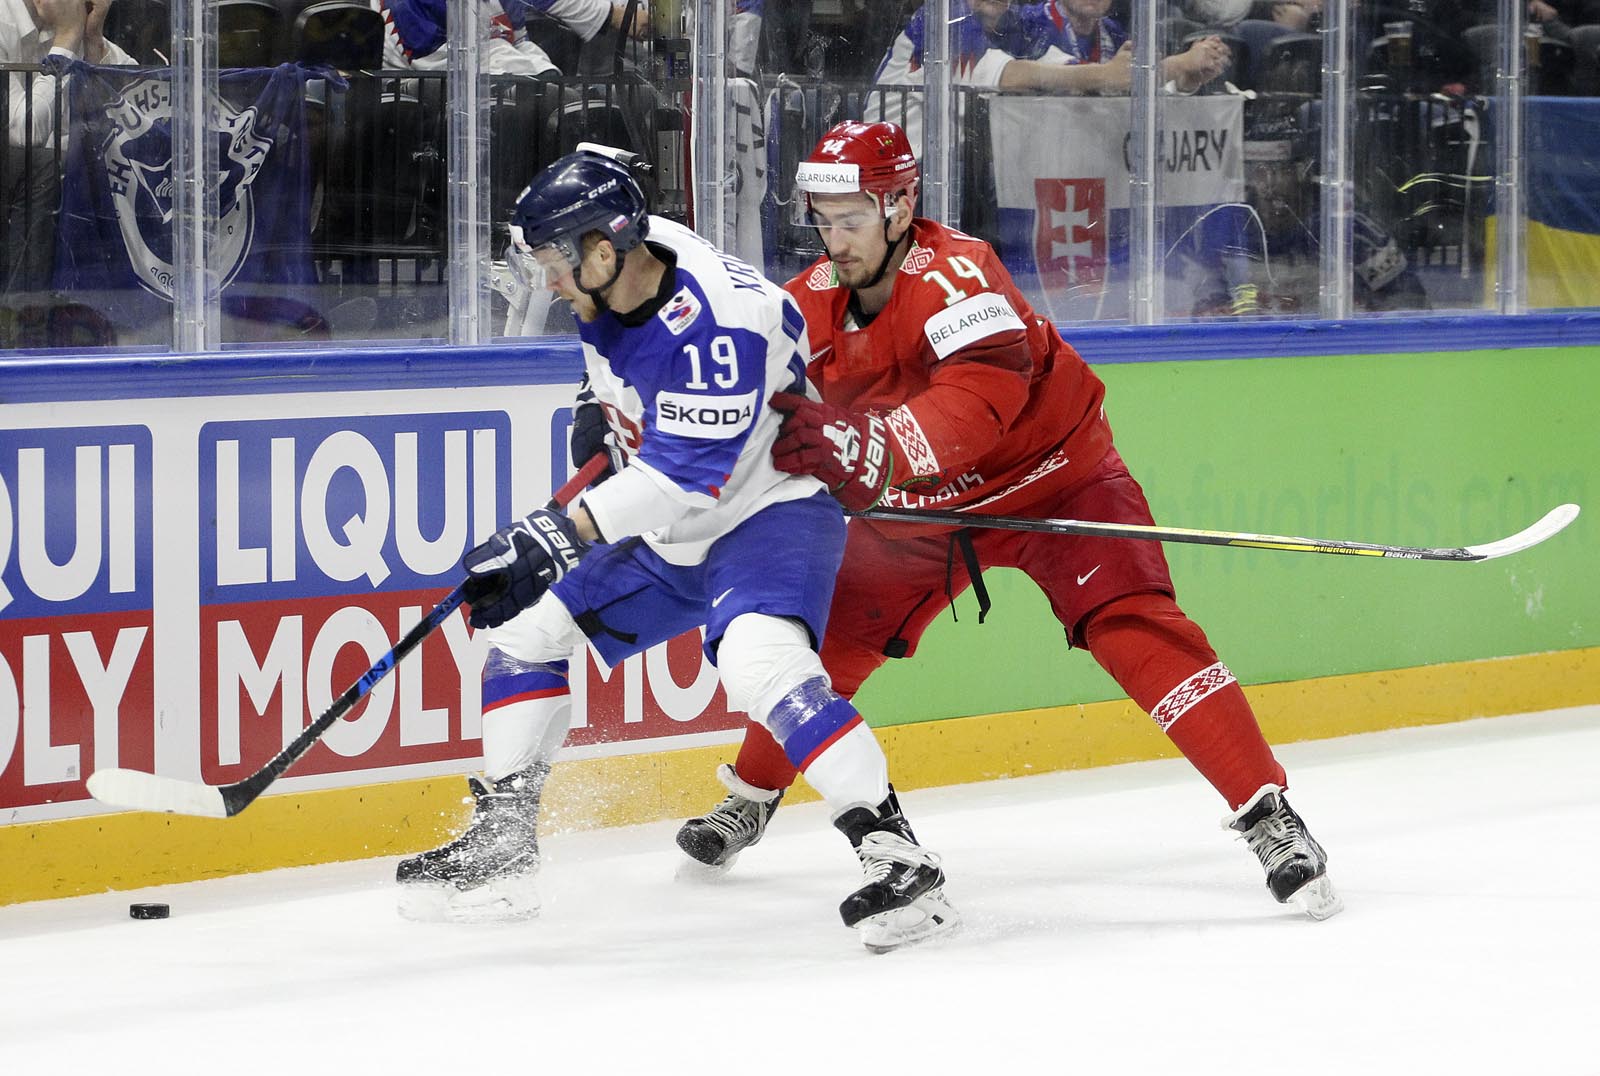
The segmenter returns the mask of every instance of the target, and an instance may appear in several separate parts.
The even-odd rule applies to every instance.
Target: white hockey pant
[[[768,729],[836,816],[855,806],[878,807],[888,796],[887,762],[874,735],[851,704],[833,691],[818,655],[810,647],[808,630],[797,620],[747,612],[730,622],[718,648],[718,668],[731,708],[745,711],[751,719]]]

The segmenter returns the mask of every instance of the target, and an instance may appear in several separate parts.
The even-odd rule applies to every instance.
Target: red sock
[[[1122,597],[1093,612],[1084,625],[1084,639],[1095,658],[1141,708],[1149,712],[1183,754],[1236,810],[1264,784],[1287,785],[1284,771],[1273,756],[1241,687],[1216,655],[1200,628],[1165,594],[1145,593]]]
[[[758,788],[773,790],[787,789],[794,781],[799,771],[791,764],[782,748],[764,727],[753,722],[746,722],[745,736],[735,763],[735,771],[742,780]]]

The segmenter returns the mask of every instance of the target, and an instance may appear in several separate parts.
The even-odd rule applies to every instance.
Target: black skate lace
[[[939,856],[895,834],[875,830],[864,836],[857,852],[863,867],[864,882],[868,885],[886,880],[896,863],[914,867],[928,866],[937,867],[941,861]]]
[[[702,817],[701,821],[724,838],[725,843],[735,839],[744,839],[757,834],[760,824],[759,817],[760,805],[736,793],[731,793],[713,811]]]
[[[1264,818],[1249,830],[1245,835],[1248,846],[1258,857],[1269,874],[1286,863],[1296,858],[1310,858],[1310,850],[1299,827],[1292,818],[1274,814]]]

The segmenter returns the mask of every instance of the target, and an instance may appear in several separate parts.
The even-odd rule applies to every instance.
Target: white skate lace
[[[1269,815],[1252,827],[1245,835],[1248,846],[1258,857],[1269,874],[1294,858],[1309,858],[1309,849],[1304,847],[1297,827],[1289,819],[1275,815]]]
[[[939,856],[895,834],[881,831],[873,831],[864,836],[857,852],[862,864],[865,884],[870,885],[887,879],[894,864],[898,863],[913,867],[929,866],[937,867],[941,861]]]
[[[745,839],[755,834],[759,828],[758,805],[734,792],[726,797],[713,811],[702,817],[701,821],[721,836],[726,844],[736,839]]]

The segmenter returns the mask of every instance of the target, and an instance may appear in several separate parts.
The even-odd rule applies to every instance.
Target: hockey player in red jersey
[[[1046,320],[1034,314],[989,244],[913,214],[920,172],[904,133],[896,124],[845,122],[830,129],[797,171],[797,187],[828,254],[786,285],[805,315],[812,351],[808,377],[822,399],[782,393],[772,403],[789,415],[773,451],[777,468],[821,478],[848,510],[885,506],[1152,524],[1149,506],[1116,450],[1102,406],[1105,385]],[[848,699],[886,658],[912,656],[920,635],[956,594],[973,585],[982,613],[987,607],[979,566],[1020,568],[1042,588],[1071,645],[1087,650],[1151,717],[1229,804],[1228,822],[1260,860],[1272,895],[1321,920],[1343,907],[1326,874],[1326,856],[1284,797],[1286,780],[1236,679],[1178,604],[1160,544],[1122,539],[856,520],[852,522],[821,655],[836,692]],[[684,823],[677,841],[691,858],[720,866],[757,841],[796,771],[765,731],[750,725],[735,765],[718,769],[730,795],[709,814]]]

